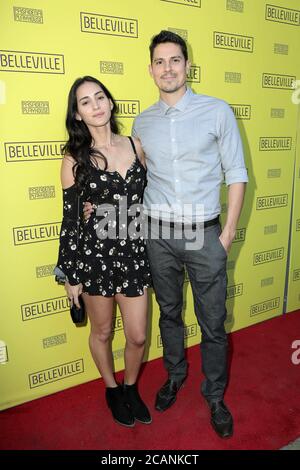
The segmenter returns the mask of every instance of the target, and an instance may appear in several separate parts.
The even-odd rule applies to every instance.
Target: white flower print
[[[151,285],[148,260],[145,256],[146,248],[140,228],[141,223],[138,218],[143,209],[138,209],[135,215],[131,214],[128,209],[132,203],[140,207],[140,202],[145,181],[145,173],[138,161],[130,169],[123,180],[117,172],[100,171],[95,168],[92,172],[86,188],[89,199],[95,206],[108,203],[113,205],[117,217],[110,220],[109,216],[110,212],[106,206],[106,215],[109,219],[107,226],[102,227],[95,214],[90,222],[86,221],[83,225],[83,231],[80,235],[82,242],[82,252],[85,258],[76,262],[76,253],[78,249],[77,238],[77,232],[74,224],[68,223],[62,227],[61,234],[63,263],[70,277],[75,279],[74,274],[77,266],[78,273],[84,273],[85,277],[83,281],[84,288],[88,293],[106,296],[124,292],[131,288],[133,295],[143,295],[143,288]],[[64,191],[64,210],[67,215],[76,208],[76,200],[74,195]],[[107,240],[107,235],[118,227],[118,231],[115,235],[115,239]],[[121,217],[123,213],[121,209],[126,198],[128,202],[125,209],[125,219]],[[127,234],[127,226],[132,222],[132,233]],[[126,231],[127,236],[122,236],[120,230]]]

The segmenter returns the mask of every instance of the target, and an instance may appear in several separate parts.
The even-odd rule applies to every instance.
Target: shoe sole
[[[155,409],[160,412],[163,412],[170,408],[176,401],[176,396],[166,407],[162,408],[158,406],[155,406]],[[179,389],[178,390],[179,392]]]
[[[116,423],[125,427],[127,427],[131,428],[135,426],[135,422],[134,422],[131,424],[126,424],[121,422],[114,418],[113,418]]]
[[[136,418],[135,419],[136,421],[140,423],[148,425],[152,423],[152,419],[149,421],[143,421]]]

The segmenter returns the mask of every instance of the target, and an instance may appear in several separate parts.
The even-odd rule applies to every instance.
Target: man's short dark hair
[[[151,43],[149,47],[150,51],[150,55],[151,63],[153,58],[154,50],[159,44],[171,42],[176,44],[180,46],[183,55],[186,62],[188,59],[188,54],[187,47],[186,43],[183,38],[175,33],[166,30],[162,30],[161,32],[152,38]]]

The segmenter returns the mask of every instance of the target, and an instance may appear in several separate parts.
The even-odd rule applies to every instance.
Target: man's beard
[[[174,93],[181,88],[184,84],[185,83],[179,83],[181,84],[171,85],[170,84],[170,88],[168,88],[164,85],[161,86],[160,90],[164,92],[165,93]]]

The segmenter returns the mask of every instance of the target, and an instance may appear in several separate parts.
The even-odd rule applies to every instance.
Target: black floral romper
[[[64,205],[64,212],[60,236],[59,259],[57,265],[67,276],[70,284],[75,285],[81,282],[83,286],[83,291],[90,295],[100,295],[110,297],[118,293],[131,297],[143,295],[145,287],[151,287],[151,275],[143,235],[142,210],[142,198],[146,180],[146,172],[137,155],[133,140],[129,137],[135,156],[133,163],[127,171],[125,179],[116,171],[112,172],[99,169],[91,164],[91,175],[89,179],[82,200],[91,202],[96,208],[87,222],[82,222],[79,231],[79,242],[77,247],[77,194],[75,185],[63,191]]]

